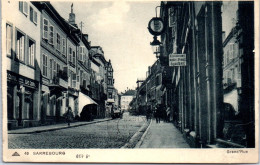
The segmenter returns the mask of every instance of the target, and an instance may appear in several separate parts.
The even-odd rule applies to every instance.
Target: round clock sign
[[[151,19],[148,24],[148,28],[149,32],[153,35],[161,35],[164,31],[164,24],[162,19],[157,17],[155,17]]]

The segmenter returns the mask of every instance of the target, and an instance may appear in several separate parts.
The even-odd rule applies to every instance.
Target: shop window
[[[29,41],[28,46],[29,44],[28,51],[28,63],[30,66],[34,66],[35,55],[35,51],[36,47],[35,42],[33,40],[29,39]]]
[[[8,24],[6,24],[6,54],[9,56],[11,56],[12,52],[12,26]]]
[[[50,29],[49,36],[49,44],[54,45],[54,28],[51,24],[49,28]]]
[[[26,91],[25,96],[25,109],[24,109],[26,116],[26,118],[32,120],[33,118],[33,95],[31,91]]]
[[[47,59],[48,61],[47,56],[48,55],[43,54],[43,76],[46,76],[47,78],[47,70],[48,66],[47,63],[48,65]]]
[[[37,24],[37,12],[34,10],[33,9],[30,5],[30,21],[36,24]]]
[[[57,49],[60,53],[61,47],[61,38],[59,33],[57,33]]]
[[[16,58],[21,61],[24,62],[24,52],[25,50],[24,51],[25,44],[24,46],[25,40],[25,35],[18,31],[17,32],[17,36],[16,41],[17,45],[16,52]]]
[[[48,31],[49,21],[48,20],[44,18],[43,21],[43,38],[48,40]]]
[[[9,87],[8,85],[7,92],[7,103],[8,115],[8,119],[13,119],[14,115],[14,109],[13,104],[14,106],[13,101],[13,87]]]
[[[27,16],[28,14],[28,3],[25,1],[20,1],[19,4],[19,11],[20,11]]]

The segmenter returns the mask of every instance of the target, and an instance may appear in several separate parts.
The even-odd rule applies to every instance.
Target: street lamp
[[[162,45],[162,44],[157,38],[157,36],[162,35],[160,34],[164,33],[165,29],[164,23],[162,19],[158,17],[157,16],[157,8],[161,6],[157,6],[155,9],[156,15],[156,17],[154,17],[150,20],[148,24],[148,28],[149,32],[153,35],[153,41],[149,43],[152,47],[154,54],[156,54],[156,58],[159,58],[160,54],[160,45]]]

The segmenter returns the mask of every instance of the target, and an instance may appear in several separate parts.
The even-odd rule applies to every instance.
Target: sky
[[[148,66],[151,66],[156,60],[156,58],[149,43],[153,40],[153,36],[148,31],[147,27],[149,22],[152,17],[155,17],[155,7],[160,5],[160,1],[151,1],[147,2],[133,1],[129,2],[125,1],[90,1],[86,2],[78,1],[73,3],[73,11],[76,16],[76,23],[79,25],[82,20],[83,24],[82,32],[89,35],[89,41],[91,41],[91,46],[101,46],[104,52],[105,57],[107,61],[111,59],[112,64],[114,71],[115,87],[119,92],[123,92],[128,88],[133,90],[136,86],[136,79],[145,79]],[[71,2],[51,1],[51,3],[62,17],[67,20],[68,20],[71,9]]]

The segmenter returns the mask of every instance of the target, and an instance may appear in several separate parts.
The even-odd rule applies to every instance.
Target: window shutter
[[[35,47],[35,44],[32,44],[31,47],[31,51],[30,58],[31,56],[30,60],[31,59],[30,63],[33,67],[34,65],[34,59],[35,49],[34,51]]]
[[[63,49],[62,53],[65,55],[66,48],[65,50],[66,46],[65,48],[65,39],[63,37],[62,42],[62,48],[63,46],[62,50]]]
[[[34,12],[32,7],[30,7],[30,21],[34,22],[33,21],[33,16]]]
[[[20,60],[23,61],[24,61],[24,37],[23,35],[20,39]]]
[[[82,55],[83,57],[83,47],[82,46],[78,47],[80,48],[79,56],[79,60],[82,61],[83,59]]]
[[[52,72],[53,70],[52,65],[53,67],[52,61],[54,60],[50,59],[50,76],[51,80],[53,77],[53,73]]]
[[[25,1],[23,1],[23,13],[27,15],[28,15],[28,3]]]
[[[33,20],[33,22],[37,24],[37,13],[38,12],[34,11]]]
[[[50,29],[49,36],[49,42],[52,46],[53,45],[54,39],[54,28],[55,27],[51,26],[48,28]]]
[[[12,27],[9,25],[7,25],[6,28],[6,40],[7,38],[6,43],[6,51],[8,55],[11,55],[12,43]]]
[[[44,31],[43,38],[48,39],[48,20],[47,19],[43,19],[43,25],[44,27],[43,28],[44,30],[43,33]]]
[[[23,12],[23,2],[21,1],[19,1],[19,11],[22,12]]]

